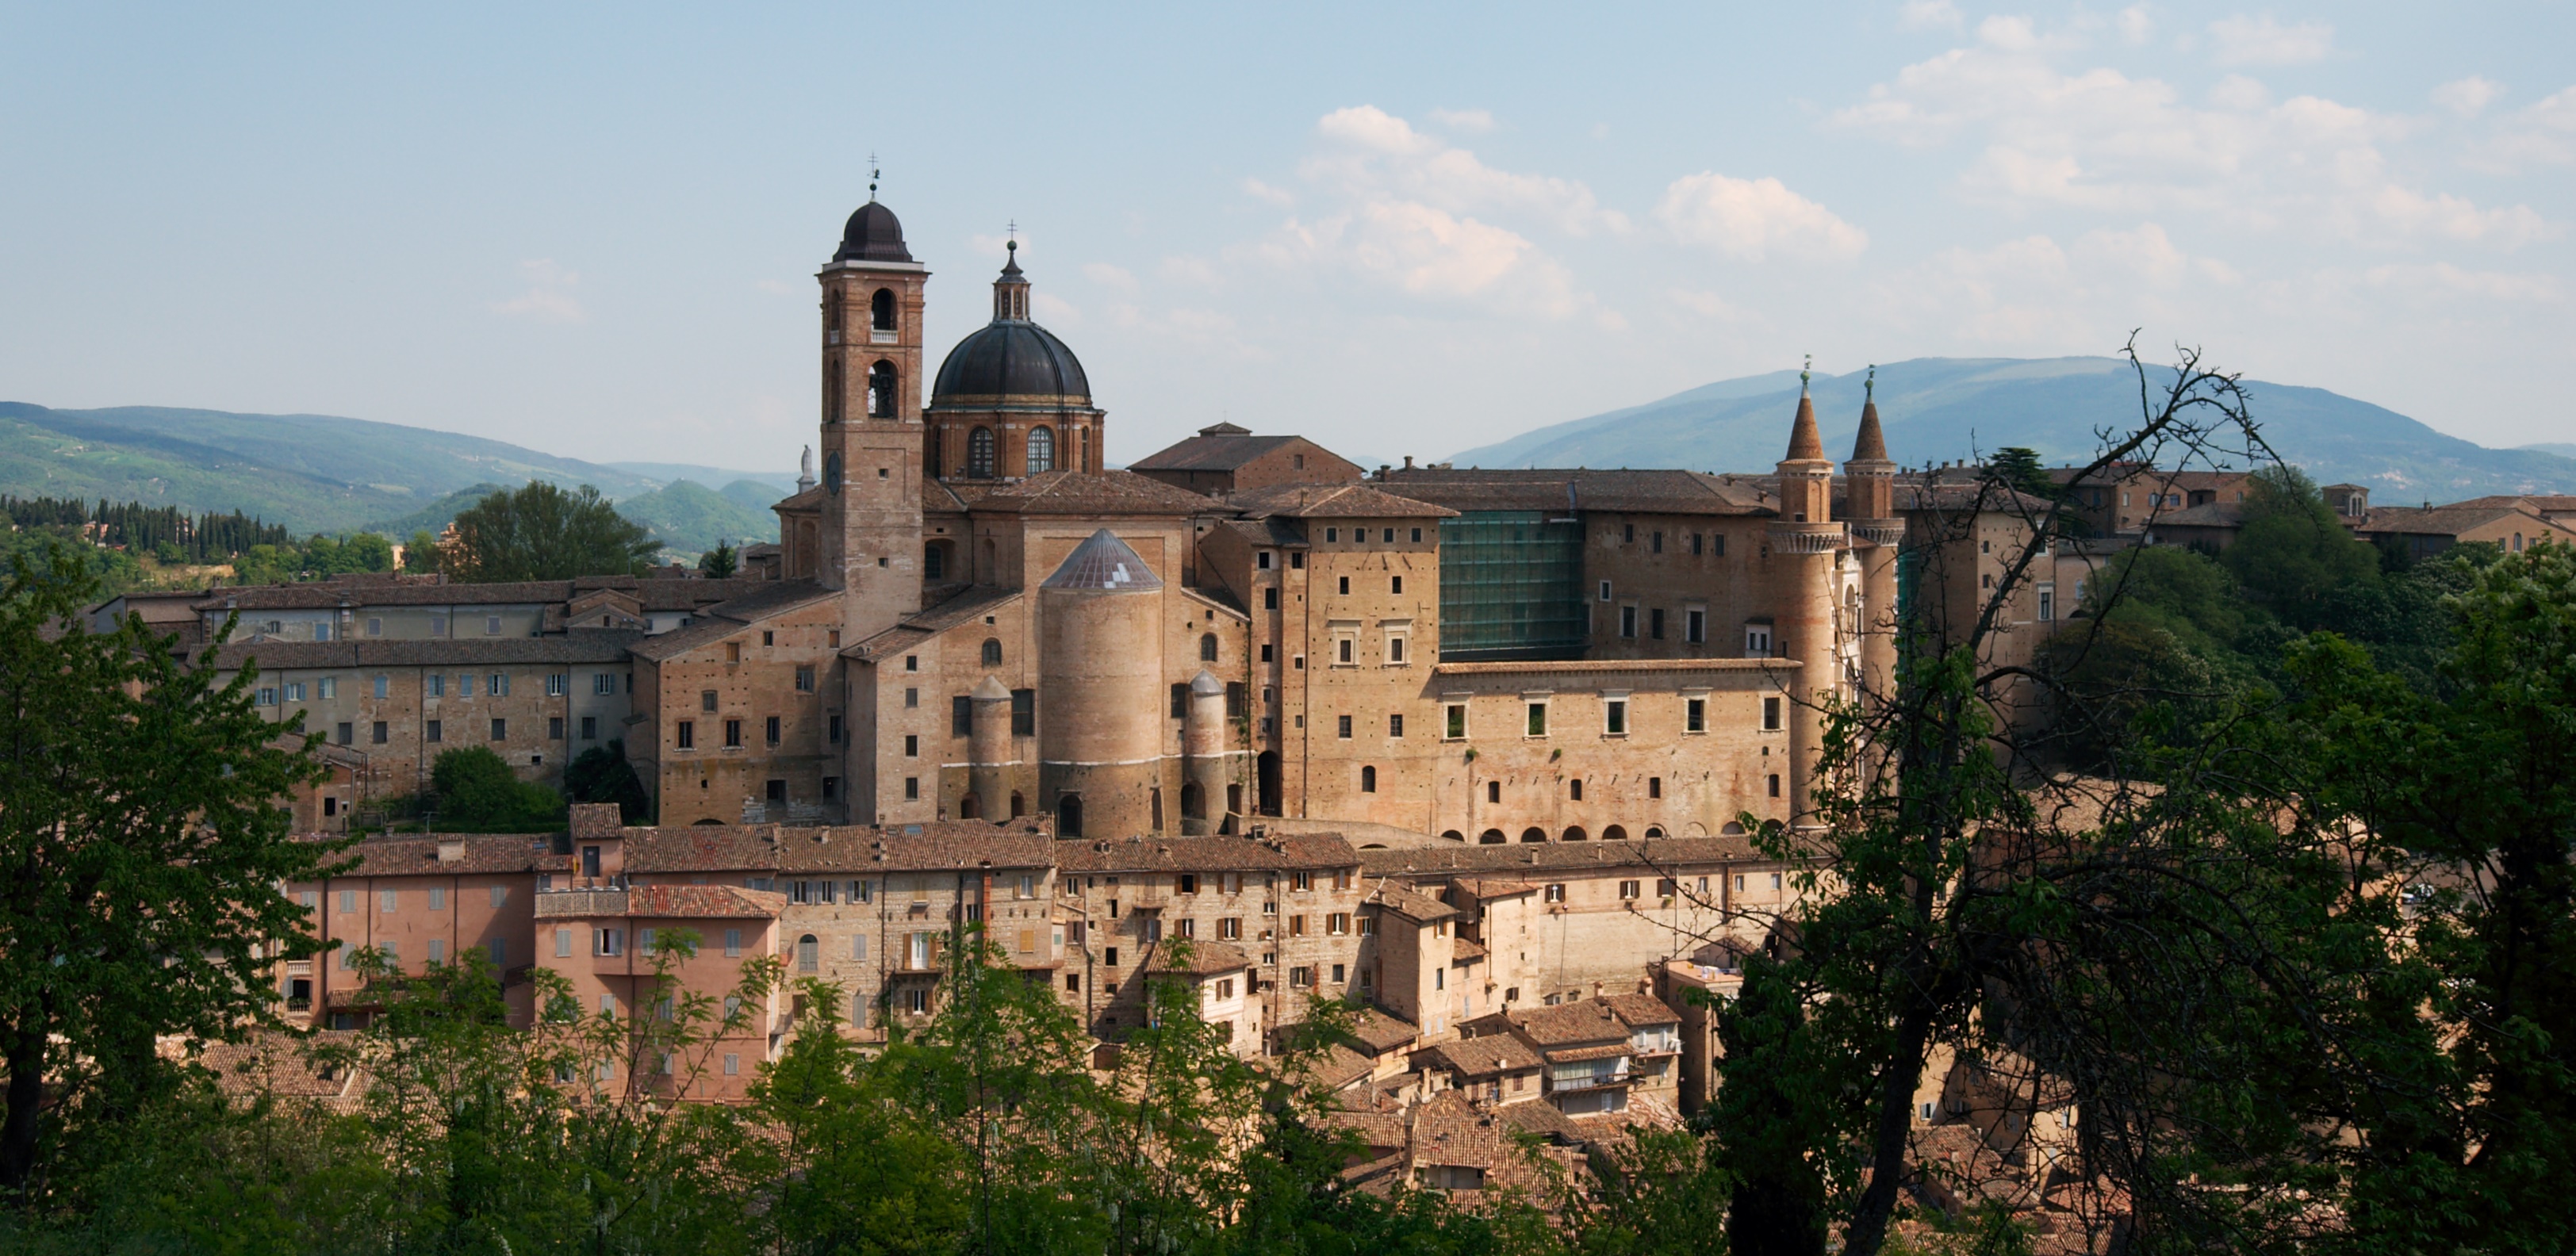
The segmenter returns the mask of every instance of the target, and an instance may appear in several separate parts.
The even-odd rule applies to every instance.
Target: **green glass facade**
[[[1579,659],[1586,644],[1588,620],[1582,585],[1583,525],[1576,519],[1551,518],[1546,512],[1472,512],[1441,522],[1441,657],[1443,661],[1515,661]]]

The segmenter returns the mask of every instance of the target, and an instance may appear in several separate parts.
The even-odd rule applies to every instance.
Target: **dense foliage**
[[[661,550],[644,527],[623,517],[598,490],[585,484],[573,492],[543,481],[532,481],[520,489],[493,494],[459,514],[454,521],[455,541],[442,555],[441,566],[453,579],[481,582],[556,580],[585,576],[641,574]]]

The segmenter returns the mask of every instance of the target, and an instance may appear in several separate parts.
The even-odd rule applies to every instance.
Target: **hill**
[[[2033,447],[2052,465],[2087,460],[2094,454],[2093,430],[2135,424],[2139,414],[2135,377],[2122,359],[2076,357],[2052,359],[1920,359],[1878,367],[1878,401],[1892,456],[1907,466],[1971,458],[2008,445]],[[2254,414],[2276,450],[2320,481],[2366,484],[2385,501],[2454,500],[2483,494],[2576,491],[2576,460],[2536,449],[2493,450],[2440,432],[2402,414],[2325,390],[2246,380]],[[1736,472],[1769,469],[1781,456],[1798,389],[1797,373],[1785,371],[1713,383],[1649,403],[1542,428],[1451,456],[1458,466],[1682,467]],[[1862,400],[1862,374],[1816,375],[1813,390],[1828,452],[1839,458],[1850,449]]]
[[[684,479],[657,490],[617,502],[618,513],[643,525],[676,556],[694,556],[715,548],[721,541],[739,545],[777,539],[777,520],[765,507],[782,496],[762,485],[740,480],[718,492]],[[763,498],[760,508],[746,507],[742,499],[755,496]]]
[[[363,530],[382,534],[395,539],[408,538],[414,531],[427,531],[434,535],[442,532],[458,514],[495,492],[507,492],[520,486],[495,483],[481,483],[450,494],[422,509],[400,517],[372,521],[362,526]]]
[[[449,499],[491,485],[515,486],[536,478],[564,485],[591,484],[618,501],[657,491],[685,477],[655,470],[702,472],[712,480],[748,479],[774,483],[779,497],[792,490],[793,477],[641,463],[623,467],[551,455],[497,440],[327,415],[272,415],[161,407],[58,410],[22,402],[0,402],[0,493],[178,506],[192,513],[240,510],[303,534],[381,526],[455,511]]]

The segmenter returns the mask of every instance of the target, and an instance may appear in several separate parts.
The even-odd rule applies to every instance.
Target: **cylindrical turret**
[[[1186,835],[1207,835],[1223,831],[1228,816],[1224,686],[1211,672],[1202,669],[1189,684],[1182,738],[1185,779],[1182,802],[1182,832]]]
[[[968,801],[960,801],[960,818],[1009,819],[1008,801],[1012,743],[1009,728],[1011,692],[998,678],[988,674],[970,694]]]
[[[1823,737],[1824,707],[1839,694],[1839,659],[1833,574],[1837,554],[1846,542],[1844,527],[1831,521],[1830,499],[1833,464],[1824,457],[1805,373],[1787,456],[1777,465],[1781,515],[1769,525],[1778,648],[1800,665],[1789,683],[1789,759],[1787,809],[1794,821],[1812,814],[1811,794]]]
[[[1165,718],[1162,697],[1161,581],[1131,548],[1104,527],[1086,540],[1039,586],[1040,675],[1039,716],[1040,796],[1056,811],[1059,836],[1113,836],[1157,832]]]
[[[1848,486],[1849,526],[1862,563],[1863,601],[1858,626],[1863,694],[1866,700],[1883,703],[1892,699],[1897,658],[1897,558],[1906,525],[1893,508],[1893,462],[1889,458],[1874,395],[1874,366],[1865,385],[1865,403],[1852,457],[1845,465]]]

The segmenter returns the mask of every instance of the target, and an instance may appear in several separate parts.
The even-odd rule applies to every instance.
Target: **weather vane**
[[[1802,392],[1809,383],[1812,370],[1812,353],[1805,354],[1805,363],[1801,373]]]
[[[1868,369],[1867,377],[1865,379],[1865,401],[1874,400],[1874,385],[1875,365],[1871,364]]]
[[[1007,237],[1006,242],[1006,249],[1015,255],[1016,250],[1016,223],[1015,218],[1008,221],[1006,228]]]
[[[875,201],[878,188],[878,181],[881,176],[881,171],[878,167],[878,157],[872,150],[869,158],[871,166],[870,181],[868,187],[871,202]]]

